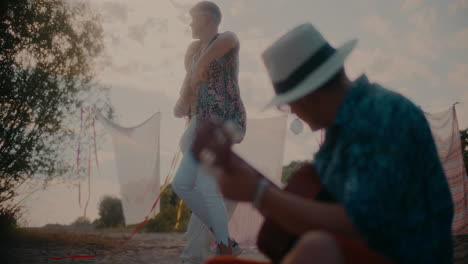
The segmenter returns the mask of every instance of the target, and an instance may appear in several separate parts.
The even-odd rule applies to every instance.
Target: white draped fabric
[[[452,232],[456,235],[468,234],[468,178],[465,169],[462,153],[462,148],[455,106],[448,110],[431,114],[426,112],[426,117],[429,122],[437,147],[439,156],[443,165],[450,188],[454,205],[455,212],[452,227]]]
[[[259,119],[251,119],[247,120],[247,133],[242,143],[234,147],[234,151],[237,153],[264,175],[279,186],[281,183],[282,167],[285,141],[287,116],[283,116]],[[243,246],[254,246],[256,241],[256,236],[263,221],[263,217],[252,207],[250,203],[240,203],[233,215],[229,225],[230,232],[235,239]]]
[[[117,170],[117,174],[120,185],[120,191],[125,221],[126,225],[136,224],[142,222],[146,216],[150,216],[150,210],[160,191],[160,146],[159,137],[161,113],[156,113],[140,125],[133,127],[121,127],[97,112],[96,117],[106,129],[111,136],[113,144]],[[159,212],[159,205],[154,212],[155,213]]]

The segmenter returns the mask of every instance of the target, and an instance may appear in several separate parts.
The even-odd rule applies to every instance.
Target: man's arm
[[[269,186],[262,199],[260,211],[265,216],[270,218],[287,230],[292,233],[300,235],[312,230],[323,230],[357,238],[361,238],[357,230],[356,230],[346,212],[342,206],[338,204],[326,203],[303,198],[291,193],[289,193],[273,186]]]
[[[270,218],[291,233],[300,235],[312,230],[323,230],[348,236],[355,238],[360,238],[359,232],[355,228],[345,210],[340,204],[328,203],[318,201],[308,198],[304,198],[295,194],[280,189],[270,182],[267,188],[261,199],[259,211],[266,217]],[[202,167],[215,177],[221,192],[227,199],[251,202],[254,200],[255,194],[261,180],[264,176],[262,175],[236,154],[226,149],[216,155],[219,165],[207,166],[200,153],[198,142],[195,142],[194,150],[195,156],[201,158]],[[210,136],[211,139],[217,136]]]
[[[337,203],[328,203],[314,200],[309,198],[305,198],[283,190],[270,183],[260,200],[260,206],[259,210],[262,215],[271,219],[293,234],[303,234],[308,231],[315,230],[323,230],[348,236],[359,239],[360,235],[345,210],[343,206]],[[210,173],[217,178],[217,180],[221,191],[228,199],[252,202],[260,182],[264,176],[235,153],[228,149],[215,151],[220,165],[224,162],[224,169],[216,169]]]

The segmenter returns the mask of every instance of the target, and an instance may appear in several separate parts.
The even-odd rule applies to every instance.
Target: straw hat
[[[298,26],[289,31],[262,53],[262,58],[273,84],[276,95],[265,107],[265,109],[276,105],[286,104],[296,100],[318,89],[330,79],[336,72],[342,68],[345,60],[357,43],[357,40],[350,40],[337,49],[333,48],[323,37],[319,31],[310,23],[306,23]]]

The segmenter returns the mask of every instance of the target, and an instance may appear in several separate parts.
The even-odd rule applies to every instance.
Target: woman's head
[[[190,10],[190,14],[192,18],[192,21],[190,25],[192,30],[192,38],[199,38],[208,32],[212,31],[217,29],[221,21],[222,15],[219,7],[214,3],[210,1],[201,1],[193,6]]]

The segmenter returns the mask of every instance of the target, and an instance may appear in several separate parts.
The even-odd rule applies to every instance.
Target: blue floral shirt
[[[422,111],[410,101],[401,95],[370,82],[362,75],[348,92],[338,111],[334,125],[327,130],[324,144],[315,157],[315,164],[322,183],[347,212],[354,225],[371,248],[384,255],[396,263],[426,264],[435,263],[453,263],[451,223],[453,216],[453,205],[449,188],[436,148],[429,125]]]

